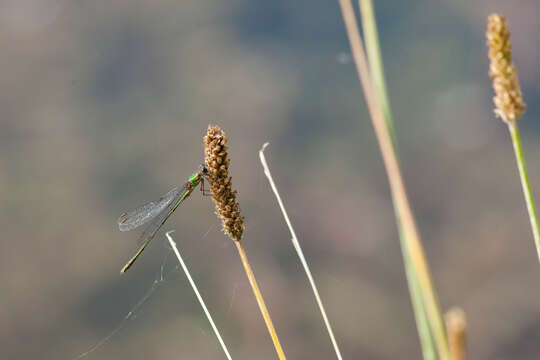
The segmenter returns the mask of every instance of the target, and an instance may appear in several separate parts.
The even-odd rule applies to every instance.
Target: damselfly
[[[184,184],[181,188],[175,187],[159,199],[148,203],[137,208],[129,212],[121,214],[117,222],[119,226],[120,231],[128,231],[139,227],[151,221],[147,228],[140,234],[140,240],[144,241],[139,249],[136,253],[127,263],[122,269],[121,273],[127,271],[141,254],[167,220],[177,208],[193,191],[201,183],[201,190],[204,194],[204,179],[208,174],[208,170],[203,164],[199,171],[194,173]]]

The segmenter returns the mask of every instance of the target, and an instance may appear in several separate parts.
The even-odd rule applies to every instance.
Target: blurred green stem
[[[366,51],[368,58],[370,70],[377,98],[385,119],[388,130],[393,141],[394,147],[398,154],[397,141],[389,101],[381,53],[375,15],[372,0],[359,0],[360,8],[360,13],[362,17],[362,25],[364,34]]]
[[[397,141],[395,133],[386,83],[374,10],[372,0],[359,0],[360,10],[365,41],[371,76],[375,90],[375,93],[384,118],[389,133],[392,139],[396,156],[398,156]],[[408,245],[410,240],[407,237],[406,233],[403,229],[397,208],[395,208],[396,218],[399,234],[402,253],[406,275],[422,351],[424,360],[436,360],[436,352],[434,340],[429,325],[429,321],[424,302],[421,288],[419,282],[414,262],[412,262]],[[438,335],[446,337],[444,331]],[[439,314],[441,323],[442,323],[442,314]]]
[[[533,197],[531,190],[521,144],[517,122],[509,122],[508,127],[511,135],[512,141],[521,181],[524,196],[529,216],[532,231],[536,247],[539,260],[540,262],[540,234],[538,220]]]
[[[340,5],[354,61],[370,115],[391,189],[393,202],[399,216],[398,226],[402,227],[407,243],[407,247],[411,262],[415,267],[418,283],[422,293],[422,297],[440,360],[447,360],[451,358],[449,351],[445,328],[442,318],[438,300],[436,295],[416,222],[406,190],[401,171],[392,140],[387,127],[385,119],[377,99],[358,26],[354,9],[350,0],[339,0]]]
[[[424,360],[435,360],[437,359],[434,341],[429,325],[427,314],[422,297],[421,289],[418,280],[416,272],[411,260],[406,243],[405,234],[401,227],[401,223],[399,222],[399,218],[396,213],[396,219],[398,219],[399,234],[402,253],[411,300],[421,347]]]

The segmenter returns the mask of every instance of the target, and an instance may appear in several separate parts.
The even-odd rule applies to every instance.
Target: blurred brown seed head
[[[242,237],[245,227],[244,222],[244,218],[241,214],[239,205],[237,201],[237,192],[232,190],[231,182],[231,178],[228,171],[230,160],[227,153],[227,140],[226,133],[217,126],[208,126],[207,134],[203,139],[205,146],[205,163],[208,170],[212,196],[215,203],[217,215],[222,221],[222,225],[225,232],[235,241],[240,241]]]
[[[444,317],[447,331],[450,350],[452,354],[453,360],[466,360],[467,329],[467,322],[465,312],[460,307],[454,307],[447,312]]]
[[[510,34],[507,26],[506,19],[502,16],[497,14],[493,14],[488,17],[487,31],[486,34],[489,51],[488,55],[490,60],[489,74],[493,79],[493,87],[495,92],[494,103],[496,108],[495,113],[508,123],[515,123],[522,115],[526,107],[523,100],[516,69],[512,62]]]

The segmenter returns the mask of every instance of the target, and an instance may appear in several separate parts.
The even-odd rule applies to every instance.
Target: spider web
[[[90,355],[101,348],[113,339],[127,325],[129,321],[135,319],[141,307],[149,300],[159,287],[167,281],[169,274],[177,272],[180,267],[180,264],[176,264],[172,270],[165,272],[165,267],[168,258],[172,251],[171,247],[167,247],[168,250],[161,264],[160,271],[156,279],[152,283],[151,285],[141,298],[135,304],[114,329],[84,352],[70,359],[75,360],[80,360]],[[205,238],[217,225],[213,225],[202,235],[201,239]],[[231,308],[232,306],[232,301],[234,301],[236,289],[233,292],[231,302]]]

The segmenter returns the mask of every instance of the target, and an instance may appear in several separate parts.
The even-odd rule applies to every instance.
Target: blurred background
[[[0,345],[3,359],[73,359],[102,342],[86,359],[222,359],[223,354],[162,233],[130,271],[121,277],[119,270],[137,249],[138,231],[119,233],[116,220],[120,213],[156,198],[185,181],[203,160],[202,138],[209,124],[219,124],[229,135],[231,170],[247,225],[244,244],[289,359],[331,359],[335,357],[307,281],[290,242],[290,236],[260,166],[257,151],[268,140],[267,158],[315,277],[345,359],[420,359],[421,353],[407,288],[387,180],[350,53],[337,1],[126,1],[9,0],[0,2],[0,228]],[[468,317],[471,359],[537,359],[540,355],[540,271],[506,125],[494,117],[484,33],[487,14],[496,11],[508,16],[515,59],[528,109],[520,124],[533,189],[540,201],[540,46],[540,2],[533,0],[520,1],[518,6],[506,1],[420,1],[411,2],[377,1],[375,5],[404,175],[443,309],[462,305]],[[222,234],[211,200],[196,193],[176,211],[164,229],[176,229],[174,236],[235,359],[275,359],[275,354],[232,242]]]

